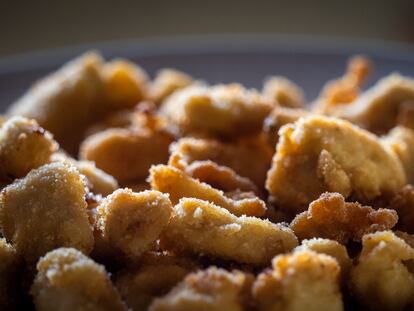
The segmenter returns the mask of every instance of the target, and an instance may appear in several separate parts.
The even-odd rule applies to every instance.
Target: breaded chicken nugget
[[[166,296],[157,299],[151,304],[149,311],[179,310],[179,311],[202,310],[219,310],[240,311],[245,310],[246,306],[250,303],[250,289],[254,279],[253,275],[247,274],[243,272],[235,270],[231,272],[215,267],[210,267],[208,269],[192,273],[186,277],[183,281],[169,292]]]
[[[102,58],[96,53],[87,53],[74,60],[69,62],[60,69],[39,81],[35,84],[16,102],[9,109],[7,114],[14,115],[20,115],[37,120],[41,126],[50,131],[65,150],[71,152],[75,151],[85,129],[90,123],[99,119],[108,110],[108,106],[105,102],[104,98],[103,83],[101,77],[101,69],[103,62]]]
[[[413,130],[403,126],[397,126],[390,131],[387,135],[381,138],[381,142],[386,146],[390,147],[400,160],[404,168],[407,180],[407,182],[413,184],[414,182],[414,132]]]
[[[380,143],[377,137],[343,120],[319,116],[312,116],[301,119],[293,124],[282,127],[276,153],[273,159],[273,164],[267,176],[266,187],[275,201],[282,207],[296,213],[304,210],[309,203],[317,198],[324,192],[338,192],[347,197],[352,194],[359,202],[366,202],[382,196],[393,196],[405,183],[405,175],[401,164],[397,157]]]
[[[259,275],[253,286],[253,295],[258,305],[258,310],[269,311],[274,311],[329,310],[343,310],[343,304],[338,280],[340,269],[336,260],[330,256],[303,249],[305,250],[298,250],[290,254],[280,255],[275,257],[272,262],[273,267],[271,271],[267,271]]]
[[[158,71],[153,81],[150,88],[150,92],[152,100],[156,102],[159,106],[166,98],[176,91],[186,87],[193,83],[192,77],[183,72],[173,69],[167,68]]]
[[[210,160],[220,165],[229,167],[235,171],[238,175],[248,178],[256,184],[259,188],[263,188],[267,172],[270,166],[274,148],[269,146],[261,137],[255,137],[253,138],[240,140],[234,143],[225,143],[210,139],[183,138],[179,140],[171,145],[171,158],[174,158],[174,155],[179,154],[183,162],[183,167],[196,161]]]
[[[398,229],[405,231],[412,234],[414,233],[414,185],[406,185],[399,191],[391,201],[389,207],[397,211],[399,218],[397,226]]]
[[[174,212],[167,229],[162,236],[161,246],[166,249],[171,249],[187,253],[204,254],[209,256],[231,260],[242,263],[249,263],[255,265],[266,265],[274,255],[290,250],[297,245],[297,239],[291,230],[281,225],[274,224],[267,220],[246,216],[236,217],[226,210],[208,202],[196,199],[186,198],[181,200],[174,208]]]
[[[98,264],[77,250],[72,248],[59,248],[48,253],[40,259],[37,265],[38,272],[31,289],[31,293],[34,299],[36,310],[41,311],[57,310],[62,311],[86,311],[109,310],[114,311],[121,310],[126,311],[127,309],[121,299],[119,294],[112,284],[104,266]]]
[[[18,282],[16,273],[18,268],[18,257],[14,248],[9,244],[8,244],[4,238],[0,238],[0,309],[6,311],[10,310],[15,310],[16,306],[17,294],[17,282]]]
[[[272,108],[270,101],[265,98],[255,90],[249,90],[238,84],[218,85],[209,87],[209,86],[195,84],[174,93],[164,102],[159,111],[173,123],[179,126],[184,133],[190,133],[205,134],[215,136],[236,137],[254,133],[260,131],[264,119],[270,112]]]
[[[57,143],[53,139],[51,134],[39,126],[36,121],[17,116],[9,119],[0,127],[0,176],[6,179],[11,179],[23,177],[31,170],[49,162],[51,154],[56,151],[58,147]]]
[[[407,268],[404,262],[410,260],[414,260],[414,249],[407,244],[390,231],[383,231],[365,235],[362,241],[363,247],[357,263],[352,269],[350,277],[350,287],[360,303],[366,308],[372,310],[402,310],[408,307],[413,302],[414,292],[414,275]]]
[[[167,193],[168,193],[173,204],[177,204],[181,198],[195,198],[208,201],[228,210],[230,212],[237,216],[245,215],[252,216],[263,216],[266,211],[266,207],[265,202],[256,197],[250,198],[244,198],[240,200],[233,200],[225,195],[223,192],[193,178],[189,176],[184,172],[174,167],[165,165],[159,165],[151,167],[149,179],[152,189]]]
[[[262,91],[263,95],[273,100],[277,104],[283,107],[295,108],[299,108],[304,107],[305,102],[305,98],[303,90],[298,86],[287,78],[280,76],[273,76],[266,79],[264,83]]]
[[[361,241],[363,235],[377,231],[389,230],[395,226],[398,220],[397,214],[394,210],[388,209],[381,209],[375,210],[368,206],[363,206],[357,202],[350,203],[346,202],[341,194],[337,193],[323,193],[321,197],[310,204],[308,211],[298,214],[292,222],[291,227],[299,239],[307,239],[317,237],[326,238],[338,241],[340,243],[345,244],[351,241]]]
[[[38,258],[54,248],[66,246],[76,248],[87,254],[92,250],[93,242],[92,228],[89,223],[86,208],[85,196],[86,196],[85,184],[82,177],[75,167],[63,163],[55,162],[31,171],[25,178],[17,180],[12,184],[3,189],[0,195],[0,227],[5,238],[12,243],[18,254],[23,256],[28,263],[35,263]]]
[[[168,196],[156,191],[144,191],[136,194],[129,189],[118,189],[112,194],[103,199],[96,208],[97,212],[97,221],[96,226],[104,241],[113,249],[119,250],[130,258],[137,258],[155,242],[168,223],[172,212],[172,206]]]

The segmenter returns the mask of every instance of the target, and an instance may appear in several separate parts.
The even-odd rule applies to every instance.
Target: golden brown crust
[[[297,245],[297,239],[291,230],[281,225],[274,224],[266,220],[246,216],[236,217],[226,210],[208,202],[196,199],[184,198],[174,208],[174,214],[161,240],[161,246],[167,249],[171,249],[186,253],[204,254],[209,256],[231,260],[242,263],[249,263],[253,265],[266,265],[274,255],[290,250]]]
[[[399,219],[397,226],[398,229],[405,231],[409,233],[414,233],[414,185],[406,185],[399,191],[391,201],[389,207],[397,211]]]
[[[19,265],[19,260],[16,251],[4,238],[0,238],[0,309],[6,311],[11,310],[15,310],[17,302],[17,286],[18,282],[17,277],[17,273]]]
[[[104,267],[98,264],[77,250],[70,248],[59,248],[48,253],[40,259],[37,265],[38,272],[31,289],[31,293],[34,298],[34,302],[37,310],[42,311],[57,310],[68,311],[72,310],[87,311],[103,310],[125,311],[127,310],[118,293],[112,284]]]
[[[389,230],[394,227],[398,220],[397,214],[394,210],[386,209],[381,209],[375,210],[368,206],[363,206],[357,202],[349,203],[345,201],[343,196],[338,193],[323,193],[321,197],[310,204],[308,211],[298,214],[292,222],[291,227],[299,239],[307,239],[317,237],[325,238],[335,240],[344,245],[350,241],[361,241],[363,235],[377,231]]]
[[[282,107],[296,108],[300,108],[304,107],[305,103],[305,98],[303,90],[298,86],[294,83],[286,78],[281,76],[273,76],[266,79],[264,83],[262,91],[263,95],[273,100],[274,102]]]

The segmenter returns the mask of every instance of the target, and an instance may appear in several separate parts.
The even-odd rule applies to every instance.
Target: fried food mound
[[[414,233],[414,185],[406,185],[397,193],[390,203],[390,208],[396,210],[399,216],[399,220],[397,226],[398,229],[405,231],[412,234]]]
[[[267,220],[246,216],[236,217],[226,210],[206,201],[190,198],[183,198],[174,208],[173,215],[167,228],[161,238],[161,247],[185,253],[205,254],[209,256],[231,260],[242,263],[248,263],[254,265],[266,265],[274,255],[293,249],[297,244],[297,239],[290,229],[281,225],[274,224]]]
[[[82,251],[87,254],[91,251],[94,243],[92,231],[88,218],[85,199],[86,193],[84,180],[75,167],[56,162],[56,163],[47,164],[30,172],[25,178],[17,180],[2,190],[0,197],[0,227],[4,236],[16,249],[17,253],[30,263],[35,263],[39,257],[49,251],[59,247],[73,247]]]
[[[319,254],[310,250],[298,250],[290,254],[280,255],[275,257],[272,262],[272,270],[261,273],[257,278],[253,286],[253,295],[258,305],[258,310],[269,311],[277,311],[282,310],[286,311],[313,310],[317,311],[324,310],[343,310],[343,304],[338,280],[339,276],[340,268],[337,262],[334,258],[323,254]]]
[[[195,84],[173,93],[163,104],[160,108],[160,112],[168,118],[173,123],[179,126],[184,133],[195,133],[213,136],[236,137],[259,132],[262,126],[263,121],[272,108],[271,103],[255,90],[249,90],[238,84],[218,85],[210,87],[198,84]]]
[[[326,238],[338,241],[340,243],[345,244],[351,241],[361,241],[363,235],[377,231],[389,230],[395,226],[398,220],[398,215],[394,210],[388,209],[381,209],[375,210],[368,206],[363,206],[357,202],[350,203],[346,202],[343,196],[338,193],[323,193],[321,197],[310,204],[308,211],[298,214],[292,222],[291,227],[299,239],[307,239],[317,237]]]
[[[8,244],[4,238],[0,238],[0,309],[5,311],[10,310],[15,310],[17,301],[17,282],[18,258],[15,248]]]
[[[250,303],[250,289],[254,279],[252,275],[241,272],[236,270],[231,272],[214,267],[211,267],[205,270],[192,273],[185,278],[181,283],[174,288],[165,296],[154,300],[148,311],[162,311],[167,310],[171,311],[210,310],[219,310],[240,311],[245,310],[246,306]]]
[[[279,133],[280,137],[272,167],[268,173],[266,187],[272,197],[280,207],[295,213],[302,212],[310,202],[316,199],[324,192],[340,192],[344,197],[348,197],[352,194],[358,201],[365,202],[383,196],[390,196],[396,193],[405,183],[405,175],[401,164],[395,155],[382,146],[377,137],[343,120],[319,116],[312,116],[301,119],[294,124],[283,126]]]
[[[281,76],[272,76],[265,80],[262,91],[263,95],[271,99],[277,104],[283,107],[298,108],[302,108],[305,104],[305,98],[303,90],[298,86],[291,81]]]
[[[414,259],[414,249],[407,244],[390,231],[383,231],[365,235],[362,241],[363,247],[357,263],[352,269],[350,279],[350,288],[357,298],[359,303],[369,310],[403,310],[407,308],[411,309],[414,295],[414,276],[410,270],[406,267],[405,262]]]
[[[119,294],[112,284],[104,267],[96,263],[79,251],[72,248],[59,248],[48,253],[40,259],[37,265],[38,272],[31,289],[31,293],[34,298],[34,302],[37,310],[42,311],[57,310],[68,311],[72,310],[87,311],[97,310],[126,311],[127,309],[121,299]]]

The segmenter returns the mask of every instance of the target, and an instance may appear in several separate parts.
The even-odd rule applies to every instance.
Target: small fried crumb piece
[[[336,260],[330,256],[319,254],[310,250],[302,249],[289,254],[281,255],[275,257],[272,262],[272,270],[261,273],[256,280],[253,286],[253,295],[258,305],[258,310],[269,311],[290,311],[313,310],[317,311],[324,310],[343,310],[343,303],[338,280],[339,276],[340,268]]]
[[[408,184],[409,183],[414,184],[414,131],[409,128],[401,126],[397,126],[390,131],[387,135],[381,138],[382,143],[386,146],[390,147],[400,160],[404,168]]]
[[[172,212],[172,206],[168,196],[156,191],[146,191],[138,193],[134,193],[129,189],[119,189],[100,202],[96,209],[97,213],[97,221],[96,226],[101,235],[104,242],[112,249],[119,250],[128,257],[133,259],[139,257],[144,251],[148,250],[157,239],[168,223]]]
[[[35,263],[40,256],[57,247],[74,247],[87,254],[92,250],[93,242],[93,236],[86,209],[86,192],[84,180],[75,167],[63,163],[55,162],[31,171],[25,178],[20,179],[3,189],[0,195],[0,227],[5,238],[12,243],[18,253],[29,263]]]
[[[395,226],[398,220],[398,215],[394,210],[388,209],[381,209],[375,210],[368,206],[363,206],[357,202],[350,203],[346,202],[341,194],[337,193],[323,193],[321,197],[310,204],[308,211],[298,214],[292,222],[291,227],[299,239],[307,239],[317,237],[326,238],[338,241],[340,243],[345,244],[351,241],[360,241],[363,235],[377,231],[389,230]]]
[[[212,267],[207,269],[189,274],[183,281],[174,288],[165,296],[154,300],[148,311],[162,311],[167,310],[171,311],[175,310],[179,311],[202,310],[219,310],[240,311],[245,310],[246,306],[250,303],[250,289],[254,279],[252,275],[236,270],[229,272],[223,269]]]
[[[104,266],[98,264],[77,250],[70,248],[58,248],[48,253],[40,259],[37,265],[38,272],[31,289],[31,293],[37,310],[42,311],[56,310],[67,311],[76,310],[83,311],[102,310],[115,311],[119,310],[126,311],[127,309],[122,301],[120,296],[112,284]]]
[[[389,207],[397,211],[399,218],[398,225],[397,223],[397,228],[408,233],[413,234],[414,232],[414,185],[406,185],[399,191],[391,201]]]
[[[299,108],[304,107],[305,101],[304,93],[302,89],[287,78],[280,76],[272,76],[265,80],[262,91],[263,95],[270,98],[277,104],[283,107],[295,108]]]
[[[413,300],[414,290],[414,276],[407,268],[404,262],[414,259],[414,249],[407,244],[390,231],[383,231],[365,235],[362,241],[363,247],[357,263],[352,269],[350,277],[350,286],[351,290],[357,298],[358,302],[368,309],[373,310],[391,310],[395,311],[402,310],[408,307]]]
[[[192,77],[183,72],[174,69],[166,68],[159,71],[153,81],[150,88],[151,97],[158,105],[162,103],[165,99],[176,91],[186,87],[193,83]]]
[[[178,125],[184,133],[201,134],[205,134],[213,136],[236,137],[253,134],[260,131],[264,119],[270,112],[272,107],[271,103],[255,90],[249,90],[238,84],[218,85],[209,87],[209,86],[195,84],[174,93],[164,102],[160,109],[161,113],[166,116],[174,124]]]
[[[166,249],[171,249],[186,253],[205,254],[209,256],[231,260],[241,263],[249,263],[255,265],[267,265],[274,255],[293,249],[297,244],[297,239],[290,229],[281,225],[274,224],[267,220],[246,216],[236,217],[225,209],[208,202],[191,198],[184,198],[176,205],[170,223],[161,238],[161,246]]]
[[[180,199],[185,197],[190,198],[195,198],[208,201],[226,209],[237,216],[245,215],[252,216],[262,216],[266,211],[266,203],[256,197],[250,198],[246,198],[239,200],[233,200],[225,195],[223,192],[193,178],[188,175],[184,172],[174,167],[165,165],[158,165],[151,167],[149,179],[152,189],[167,193],[168,193],[173,204],[177,204]]]
[[[0,129],[0,174],[3,178],[10,179],[24,177],[29,171],[49,162],[52,153],[56,151],[58,147],[57,143],[53,139],[51,134],[38,125],[36,121],[27,119],[22,117],[16,116],[9,119],[4,123]]]
[[[305,210],[308,204],[319,197],[324,192],[338,192],[347,197],[352,194],[359,202],[367,202],[379,197],[389,197],[395,194],[405,183],[405,176],[402,165],[396,156],[381,144],[376,136],[349,123],[339,119],[320,116],[311,116],[301,119],[293,124],[285,125],[279,132],[280,138],[273,160],[273,164],[267,176],[266,187],[277,204],[281,207],[297,213]]]
[[[216,140],[208,139],[182,138],[170,146],[172,160],[178,153],[179,159],[183,162],[182,166],[184,167],[196,161],[210,160],[220,165],[228,167],[234,170],[238,175],[248,178],[255,183],[258,188],[263,188],[267,172],[270,166],[274,148],[270,147],[261,137],[255,137],[253,138],[240,140],[234,143],[224,143]]]
[[[17,284],[18,280],[16,275],[18,267],[18,258],[15,249],[9,244],[8,244],[4,238],[0,238],[0,309],[6,311],[10,310],[15,310],[16,305],[17,301]]]
[[[148,77],[144,70],[132,62],[122,59],[116,59],[103,65],[102,70],[102,77],[106,99],[109,103],[111,105],[118,109],[123,108],[129,108],[134,106],[139,102],[147,98],[148,96]]]

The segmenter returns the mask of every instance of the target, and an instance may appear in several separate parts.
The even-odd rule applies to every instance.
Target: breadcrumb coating
[[[366,309],[373,310],[393,310],[397,311],[407,308],[411,309],[410,304],[412,304],[414,295],[414,276],[406,266],[404,262],[414,259],[414,249],[407,244],[390,231],[383,231],[365,235],[362,241],[362,250],[357,263],[352,269],[350,277],[350,287],[357,299]]]
[[[231,260],[241,263],[248,263],[254,265],[267,265],[274,255],[293,249],[297,244],[297,239],[289,228],[254,217],[243,216],[239,217],[233,215],[225,209],[208,202],[192,198],[183,198],[174,208],[174,212],[167,229],[161,237],[161,246],[166,249],[170,249],[185,253],[204,254],[209,256]]]
[[[399,191],[391,201],[389,207],[397,211],[399,219],[397,226],[398,229],[405,231],[409,233],[414,233],[414,185],[406,185]]]
[[[87,254],[91,251],[94,243],[92,232],[87,213],[85,200],[86,192],[84,180],[75,167],[63,163],[55,162],[31,171],[25,178],[17,180],[12,184],[3,189],[0,195],[0,227],[5,238],[15,247],[18,254],[22,256],[29,263],[33,263],[45,253],[58,247],[74,247]]]
[[[317,237],[326,238],[338,241],[340,243],[345,244],[351,241],[361,241],[363,235],[377,231],[389,230],[395,226],[398,220],[398,215],[394,210],[388,209],[381,209],[375,210],[368,206],[363,206],[357,202],[346,202],[343,196],[338,193],[323,193],[321,197],[310,204],[308,211],[298,214],[292,222],[291,227],[299,239],[307,239]]]
[[[257,278],[253,286],[253,295],[258,306],[258,310],[269,311],[284,310],[282,311],[321,310],[343,310],[343,304],[338,280],[340,269],[337,261],[333,258],[323,254],[319,254],[310,250],[302,249],[289,254],[280,255],[275,257],[272,262],[272,270],[261,273]]]
[[[19,260],[16,251],[12,245],[8,244],[4,238],[0,238],[0,309],[6,311],[10,310],[15,310],[17,301],[17,284],[18,282],[17,277],[17,273],[19,266]]]
[[[298,86],[294,83],[288,79],[282,76],[273,76],[266,79],[264,83],[262,91],[263,95],[273,100],[277,104],[283,107],[295,108],[299,108],[304,107],[305,103],[305,98],[303,90]]]
[[[366,202],[382,196],[393,196],[406,182],[405,175],[401,164],[397,157],[381,144],[376,136],[349,123],[339,119],[320,116],[310,116],[299,120],[295,123],[282,127],[279,133],[280,137],[276,153],[273,158],[273,165],[267,175],[266,188],[277,204],[293,213],[297,213],[305,210],[308,204],[319,197],[323,192],[340,192],[345,198],[351,195],[360,202]]]
[[[73,310],[82,311],[89,311],[106,310],[116,311],[120,310],[125,311],[127,310],[118,293],[112,284],[104,266],[98,264],[77,250],[72,248],[58,248],[48,253],[40,259],[37,265],[38,272],[31,289],[31,293],[34,299],[36,310],[41,311],[57,310],[62,311],[69,311]]]
[[[182,311],[199,310],[219,310],[240,311],[245,310],[246,306],[249,302],[251,285],[254,279],[252,275],[239,271],[235,270],[231,272],[215,267],[211,267],[207,269],[189,274],[185,279],[165,296],[161,298],[157,298],[150,306],[149,311],[178,310]]]

